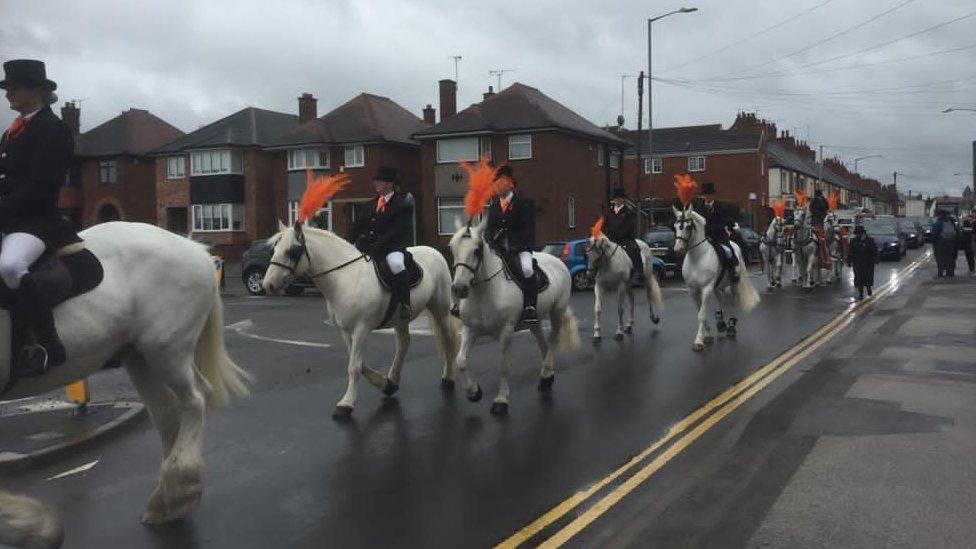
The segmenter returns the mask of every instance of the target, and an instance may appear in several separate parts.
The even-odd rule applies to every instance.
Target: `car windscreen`
[[[862,225],[868,234],[873,237],[878,236],[895,236],[896,232],[892,225],[876,221],[869,222],[862,222]]]

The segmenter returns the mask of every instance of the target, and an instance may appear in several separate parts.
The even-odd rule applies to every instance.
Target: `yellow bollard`
[[[86,383],[83,379],[69,385],[65,389],[67,398],[71,402],[80,406],[86,406],[90,400],[90,393]]]

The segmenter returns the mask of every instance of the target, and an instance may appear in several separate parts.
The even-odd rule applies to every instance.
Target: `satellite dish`
[[[618,115],[617,120],[618,127],[622,127],[624,124],[625,120],[623,115]]]

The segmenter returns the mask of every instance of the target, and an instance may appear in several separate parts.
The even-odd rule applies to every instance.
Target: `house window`
[[[364,147],[360,144],[355,146],[349,146],[344,148],[344,166],[348,168],[358,167],[362,167],[365,165],[364,152]]]
[[[571,196],[567,198],[567,210],[568,228],[572,229],[576,227],[576,204],[575,197]]]
[[[620,153],[617,151],[611,151],[609,155],[609,166],[612,168],[619,168],[620,160]]]
[[[192,205],[193,219],[193,232],[243,231],[244,227],[244,204],[198,204]]]
[[[114,159],[109,161],[99,161],[100,177],[100,182],[104,184],[117,183],[117,163]]]
[[[598,166],[603,166],[604,164],[604,150],[602,145],[598,145],[597,150],[597,162]]]
[[[242,156],[240,151],[222,150],[205,151],[195,152],[191,154],[191,176],[196,176],[233,173],[234,174],[242,174]]]
[[[462,161],[477,161],[483,153],[490,153],[490,148],[477,137],[468,137],[464,138],[441,139],[436,142],[437,150],[437,163],[452,163]]]
[[[310,223],[313,227],[328,230],[332,230],[332,202],[327,202],[325,206],[319,209],[313,217]],[[293,226],[298,216],[299,201],[288,201],[288,220],[289,226]]]
[[[706,167],[705,160],[705,156],[692,156],[688,158],[688,172],[696,172],[705,171]]]
[[[181,179],[185,177],[185,157],[181,156],[174,157],[166,157],[166,179],[168,180]]]
[[[299,206],[299,201],[290,201],[287,203],[288,211],[288,225],[293,226],[297,218]]]
[[[453,235],[456,225],[465,223],[465,216],[463,202],[463,198],[449,198],[439,197],[437,200],[437,226],[439,235]]]
[[[790,192],[789,185],[789,174],[784,171],[780,171],[780,194],[787,194]]]
[[[644,171],[646,175],[652,173],[653,168],[653,173],[657,174],[662,173],[662,158],[644,158]]]
[[[531,134],[527,135],[515,135],[509,136],[509,159],[512,160],[531,159],[532,155],[532,145]]]
[[[328,149],[293,149],[288,151],[288,170],[321,169],[328,169],[330,166]]]

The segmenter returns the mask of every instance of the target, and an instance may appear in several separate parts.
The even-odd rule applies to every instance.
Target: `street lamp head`
[[[953,111],[956,109],[951,108],[947,108],[942,111],[942,113],[948,113]]]
[[[679,10],[680,13],[687,13],[694,12],[698,11],[698,8],[694,7],[684,7]]]

